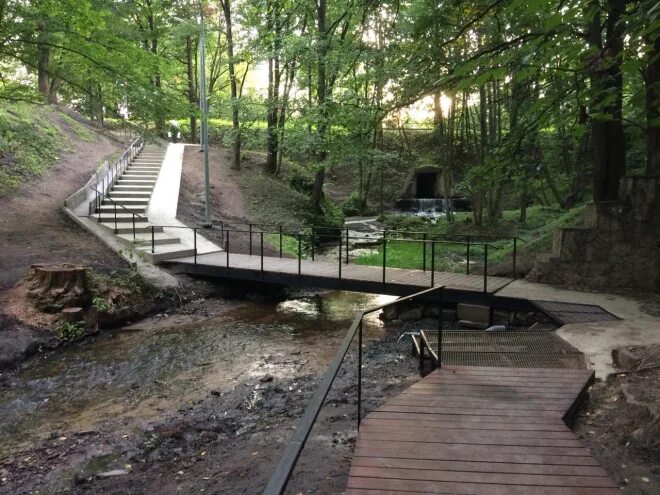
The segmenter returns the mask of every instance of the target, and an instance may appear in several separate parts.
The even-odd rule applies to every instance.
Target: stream
[[[17,371],[0,377],[0,457],[54,435],[65,436],[68,431],[93,431],[102,424],[120,423],[123,432],[138,431],[155,419],[162,419],[212,392],[220,394],[250,380],[291,378],[304,374],[317,373],[329,363],[354,316],[355,311],[388,301],[392,297],[342,292],[329,292],[320,294],[302,294],[279,303],[244,302],[220,315],[200,321],[186,321],[186,314],[152,319],[111,332],[107,332],[30,360]],[[378,315],[370,315],[364,328],[366,340],[378,339],[383,333]]]

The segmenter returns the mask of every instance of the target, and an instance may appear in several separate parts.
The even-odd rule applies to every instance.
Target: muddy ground
[[[181,396],[155,395],[153,415],[141,414],[144,408],[133,403],[131,397],[146,387],[158,387],[158,381],[126,383],[109,408],[125,408],[127,413],[99,422],[107,408],[91,408],[73,424],[62,424],[50,431],[36,431],[33,427],[20,435],[27,442],[0,450],[0,494],[55,493],[135,494],[155,491],[163,494],[178,493],[251,494],[260,492],[271,474],[294,428],[318,385],[320,377],[339,345],[343,332],[327,333],[324,340],[317,334],[297,336],[308,343],[296,348],[287,347],[286,331],[270,343],[255,342],[254,337],[227,328],[218,345],[233,351],[231,367],[241,376],[228,382],[222,373],[207,372],[180,389]],[[291,485],[291,493],[338,493],[344,489],[356,432],[356,356],[353,348],[340,372],[301,458]],[[408,345],[395,344],[396,335],[386,334],[382,341],[375,340],[365,346],[363,394],[365,410],[371,409],[418,379],[415,360],[408,355]],[[203,317],[227,314],[231,317],[254,315],[254,308],[241,309],[241,302],[197,299],[174,314],[159,317],[137,326],[199,324]],[[0,390],[10,391],[18,377],[6,374],[0,377]],[[262,325],[271,321],[274,315],[266,311],[255,321]],[[201,368],[215,365],[200,363]],[[195,394],[198,387],[203,395]]]
[[[223,223],[231,225],[232,230],[248,230],[248,223],[253,221],[249,215],[241,185],[240,173],[230,168],[229,150],[210,146],[209,152],[212,165],[210,175],[213,228],[203,231],[203,235],[217,244],[224,246],[221,231]],[[204,179],[204,154],[195,146],[185,146],[177,214],[177,218],[187,225],[203,225],[205,206]],[[249,250],[249,233],[232,232],[230,248],[232,252],[247,254]],[[253,253],[259,253],[259,236],[253,235]],[[268,256],[277,255],[276,251],[264,245],[264,254]]]
[[[660,493],[660,368],[646,371],[611,374],[607,380],[597,383],[591,390],[590,401],[579,416],[575,431],[592,451],[595,457],[623,488],[622,493],[638,495],[656,495]]]
[[[126,267],[126,263],[92,235],[85,232],[62,212],[64,199],[84,185],[101,162],[121,152],[123,146],[118,142],[99,134],[90,128],[97,139],[93,142],[81,141],[62,118],[58,124],[73,144],[71,151],[62,154],[61,158],[47,174],[26,184],[19,192],[0,198],[0,290],[9,288],[21,278],[32,263],[65,262],[80,263],[104,270]]]

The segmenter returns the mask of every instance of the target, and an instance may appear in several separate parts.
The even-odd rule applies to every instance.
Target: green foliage
[[[80,338],[85,335],[86,329],[86,323],[83,321],[74,321],[72,322],[60,322],[56,327],[56,333],[59,338],[64,341],[72,341],[76,340]]]
[[[356,216],[360,214],[359,198],[357,193],[353,192],[350,196],[341,206],[342,211],[345,216]]]
[[[42,175],[55,163],[59,156],[69,145],[67,140],[52,122],[53,110],[47,107],[37,106],[26,104],[13,104],[0,106],[0,197],[16,191],[30,178]]]
[[[92,300],[92,308],[100,312],[106,312],[109,308],[109,307],[105,299],[101,297],[95,296]]]

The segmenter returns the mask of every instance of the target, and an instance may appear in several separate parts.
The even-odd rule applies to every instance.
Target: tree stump
[[[33,300],[35,307],[46,312],[57,312],[66,307],[83,307],[87,301],[88,295],[87,273],[83,265],[65,264],[44,264],[32,265],[25,280],[29,298]]]

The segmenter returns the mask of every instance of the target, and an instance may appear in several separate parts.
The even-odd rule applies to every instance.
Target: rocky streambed
[[[0,376],[0,493],[143,493],[157,489],[162,493],[258,493],[267,481],[284,447],[357,310],[383,302],[378,296],[334,292],[322,294],[300,294],[280,303],[228,302],[215,299],[196,299],[172,314],[163,314],[120,330],[101,334],[25,362],[19,369]],[[356,365],[354,352],[350,353],[302,456],[292,484],[302,492],[335,493],[343,489],[356,432]],[[416,361],[408,356],[408,344],[396,344],[397,334],[388,334],[375,315],[365,327],[364,396],[367,410],[416,380]]]

